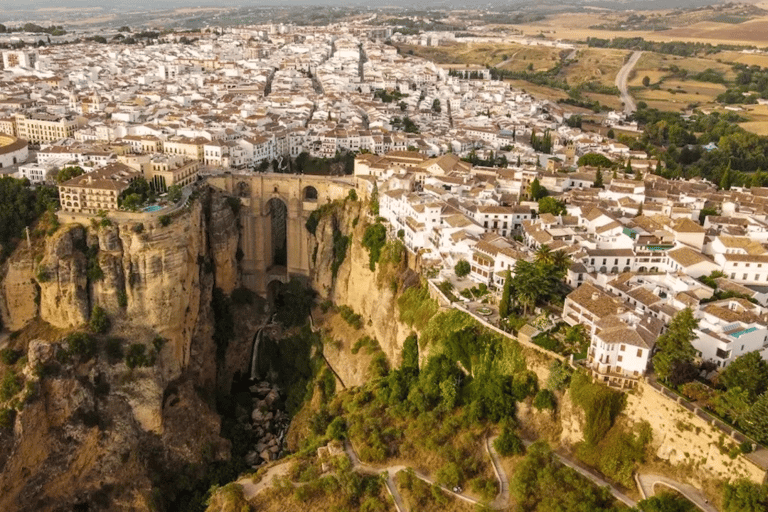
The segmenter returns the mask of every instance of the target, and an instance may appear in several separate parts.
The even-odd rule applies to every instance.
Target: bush
[[[326,436],[332,439],[339,440],[343,440],[347,435],[347,428],[345,420],[341,417],[335,417],[328,426],[326,432]]]
[[[384,246],[386,242],[386,229],[384,225],[378,222],[368,226],[363,234],[362,244],[369,252],[369,267],[371,271],[375,271],[376,263],[379,261],[381,250]]]
[[[506,457],[508,456],[519,455],[523,454],[525,450],[523,442],[517,435],[509,424],[505,424],[501,434],[493,443],[494,449],[501,455]]]
[[[5,408],[0,410],[0,429],[9,429],[13,427],[16,414],[15,410],[11,408]]]
[[[386,377],[389,371],[389,364],[385,354],[382,352],[377,352],[375,356],[372,359],[370,363],[368,372],[371,379],[373,379]]]
[[[361,329],[363,325],[363,321],[361,315],[354,312],[350,306],[343,305],[338,308],[339,313],[345,321],[348,324],[356,329]]]
[[[568,364],[558,360],[554,360],[549,367],[550,373],[547,383],[547,387],[554,390],[562,390],[569,386],[571,378],[572,370]]]
[[[0,383],[0,401],[7,401],[21,391],[22,387],[22,383],[16,374],[12,371],[7,371],[3,379]]]
[[[353,189],[351,189],[348,194],[348,199],[352,201],[356,201],[358,200],[358,196],[355,190]]]
[[[168,215],[163,215],[158,218],[159,222],[162,227],[166,227],[171,224],[172,218]]]
[[[437,482],[442,485],[451,488],[458,486],[463,481],[463,477],[461,469],[455,462],[449,462],[441,467],[437,472],[436,477]]]
[[[131,344],[125,357],[125,362],[129,369],[133,369],[137,367],[148,367],[154,365],[154,357],[148,354],[145,345],[138,343]]]
[[[90,320],[89,325],[92,331],[99,334],[103,334],[109,329],[110,325],[110,321],[104,309],[97,305],[94,306],[92,311]]]
[[[142,223],[137,223],[139,224],[135,224],[132,228],[132,231],[137,234],[141,234],[144,230],[144,224]]]
[[[541,389],[536,395],[533,401],[533,406],[540,410],[544,409],[555,410],[556,406],[556,399],[554,395],[551,390],[545,389]]]
[[[117,298],[118,306],[122,308],[126,308],[128,304],[128,300],[126,292],[124,290],[120,290],[117,294]]]
[[[463,278],[469,274],[471,270],[470,264],[465,260],[461,259],[454,267],[455,275],[460,278]]]
[[[81,332],[76,332],[68,335],[65,339],[66,345],[67,345],[66,354],[70,356],[78,356],[84,360],[88,360],[94,356],[96,352],[96,345],[94,340],[87,333]]]
[[[493,480],[480,477],[475,477],[470,482],[470,487],[472,491],[480,495],[483,501],[490,502],[494,499],[497,493],[497,483]]]
[[[0,351],[0,361],[4,364],[10,366],[14,365],[19,359],[23,355],[23,351],[16,350],[9,348],[5,348]]]
[[[419,286],[407,288],[397,300],[398,307],[400,314],[400,320],[409,326],[419,330],[423,329],[438,310],[438,303],[430,297],[428,288],[426,284],[422,282]]]

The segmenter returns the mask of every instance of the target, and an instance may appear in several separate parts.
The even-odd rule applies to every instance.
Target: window
[[[642,357],[643,354],[643,350],[642,349],[638,349],[637,352],[637,356],[638,358]]]
[[[623,357],[624,356],[620,355],[618,357],[618,362],[622,362],[623,361]]]
[[[620,347],[620,351],[623,351],[621,352],[625,351],[626,347],[623,343]]]
[[[742,280],[743,278],[743,280],[747,280],[748,277],[746,276],[748,276],[746,272],[745,274],[744,272]]]

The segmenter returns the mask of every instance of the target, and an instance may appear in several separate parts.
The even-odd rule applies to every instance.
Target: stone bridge
[[[268,173],[248,174],[225,173],[206,178],[208,184],[229,194],[240,198],[242,205],[240,215],[242,226],[241,246],[244,258],[240,261],[243,285],[264,297],[271,297],[271,284],[276,281],[287,282],[292,277],[309,277],[311,268],[310,235],[305,226],[308,216],[320,206],[334,200],[347,197],[350,189],[356,189],[356,180],[351,177],[340,177]]]

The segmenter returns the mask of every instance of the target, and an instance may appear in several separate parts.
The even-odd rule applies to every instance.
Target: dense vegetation
[[[8,257],[18,241],[23,235],[24,229],[33,225],[42,214],[48,211],[52,213],[58,203],[58,194],[55,188],[42,186],[31,189],[28,180],[20,180],[3,176],[0,180],[0,245],[2,245],[2,257]]]
[[[619,510],[614,504],[612,496],[606,488],[599,488],[585,483],[582,477],[574,470],[559,463],[546,442],[536,442],[528,448],[526,456],[518,464],[510,482],[510,491],[520,509],[526,512],[564,511],[573,512],[594,512]]]
[[[700,43],[677,41],[664,42],[648,41],[641,37],[605,39],[589,37],[586,42],[589,47],[604,48],[611,48],[654,52],[658,53],[690,57],[700,53],[709,54],[727,50],[734,50],[739,51],[745,48],[735,45],[723,45],[725,44],[712,45],[708,43]]]

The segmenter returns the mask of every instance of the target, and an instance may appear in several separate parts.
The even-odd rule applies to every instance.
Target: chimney
[[[599,299],[599,293],[597,292],[593,292],[591,297],[593,301],[595,301]]]

